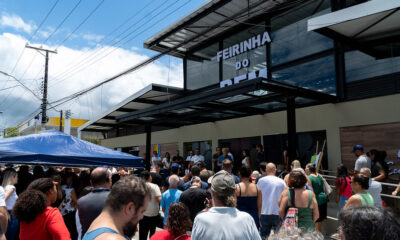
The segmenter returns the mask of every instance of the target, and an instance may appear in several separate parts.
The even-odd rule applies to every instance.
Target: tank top
[[[120,235],[126,239],[127,240],[131,240],[128,237],[124,236],[121,234],[110,228],[104,227],[102,227],[86,233],[83,238],[82,240],[93,240],[100,235],[104,233],[114,233]]]
[[[359,198],[361,202],[361,205],[364,206],[374,206],[374,202],[373,197],[368,193],[364,193],[366,194],[356,194]]]
[[[252,216],[258,229],[259,225],[258,208],[257,205],[258,193],[258,189],[259,189],[257,185],[256,184],[257,194],[256,196],[241,196],[241,189],[240,184],[237,184],[239,187],[240,192],[238,197],[237,198],[237,209],[248,213]]]
[[[306,190],[310,193],[309,194],[308,204],[306,208],[292,206],[298,209],[298,227],[304,230],[311,230],[311,231],[315,229],[315,224],[313,221],[313,209],[311,208],[310,207],[312,203],[312,198],[313,200],[312,194],[313,194],[311,190]],[[289,204],[291,201],[291,195],[289,190],[288,188],[287,192],[289,200]]]

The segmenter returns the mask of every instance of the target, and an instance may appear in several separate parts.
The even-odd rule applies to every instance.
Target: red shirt
[[[35,219],[31,223],[24,222],[20,222],[20,232],[19,236],[20,240],[29,240],[33,239],[48,240],[71,240],[70,234],[65,224],[62,216],[58,208],[48,207],[41,214],[37,215]]]
[[[335,185],[338,187],[340,187],[340,195],[345,197],[350,198],[352,195],[352,190],[350,181],[351,181],[350,177],[346,177],[343,179],[344,178],[337,179]]]
[[[155,233],[150,239],[151,240],[190,240],[191,238],[192,237],[185,234],[183,234],[179,236],[175,236],[168,230],[163,230]]]

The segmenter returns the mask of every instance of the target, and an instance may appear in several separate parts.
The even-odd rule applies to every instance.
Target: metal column
[[[151,150],[151,125],[147,125],[145,126],[146,136],[146,153],[145,162],[145,166],[147,170],[150,170],[151,162],[151,155],[152,157]]]
[[[289,162],[290,162],[296,159],[296,150],[297,146],[296,129],[296,116],[295,109],[296,111],[295,101],[295,97],[288,97],[287,100],[287,124],[288,144],[288,154]]]

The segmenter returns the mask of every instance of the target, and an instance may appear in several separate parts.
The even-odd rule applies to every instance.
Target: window
[[[219,83],[219,64],[216,57],[218,50],[218,42],[208,47],[193,53],[187,56],[187,73],[186,77],[187,89],[193,90]]]
[[[278,81],[297,86],[310,89],[311,90],[323,92],[329,94],[336,95],[335,67],[334,64],[334,55],[329,55],[331,56],[324,57],[291,67],[278,71],[272,72],[272,79]]]
[[[230,58],[223,61],[223,80],[228,79],[245,74],[252,72],[257,71],[266,67],[266,45],[264,45],[259,47]],[[228,38],[223,41],[223,49],[228,48],[243,41],[247,40],[252,37],[256,36],[265,32],[265,23],[261,22],[255,26],[245,30]],[[245,59],[249,59],[249,66],[241,68],[240,70],[236,70],[235,66],[237,62],[241,62]]]
[[[310,1],[303,4],[284,13],[271,18],[271,36],[272,40],[271,45],[271,65],[274,66],[309,55],[333,48],[333,41],[330,39],[312,31],[307,31],[307,19],[330,12],[329,1],[325,0],[326,1]]]
[[[380,76],[393,73],[400,72],[400,56],[396,57],[381,59],[377,59],[362,52],[358,51],[351,51],[345,53],[346,74],[346,82],[353,82],[374,77]],[[395,50],[394,46],[392,49]]]

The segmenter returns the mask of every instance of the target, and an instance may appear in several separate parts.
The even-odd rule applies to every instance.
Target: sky
[[[157,54],[156,52],[143,48],[143,42],[152,36],[190,13],[209,0],[42,0],[0,0],[0,71],[13,77],[9,77],[0,73],[0,129],[17,125],[40,107],[41,102],[45,60],[44,56],[36,50],[25,48],[25,44],[52,50],[57,50],[57,54],[50,53],[48,79],[48,102],[52,102],[102,81]],[[136,92],[151,83],[155,83],[179,87],[183,87],[183,68],[181,59],[165,56],[133,73],[121,77],[71,101],[56,107],[56,110],[71,110],[72,118],[93,119]],[[56,111],[50,110],[48,116],[60,116]]]

